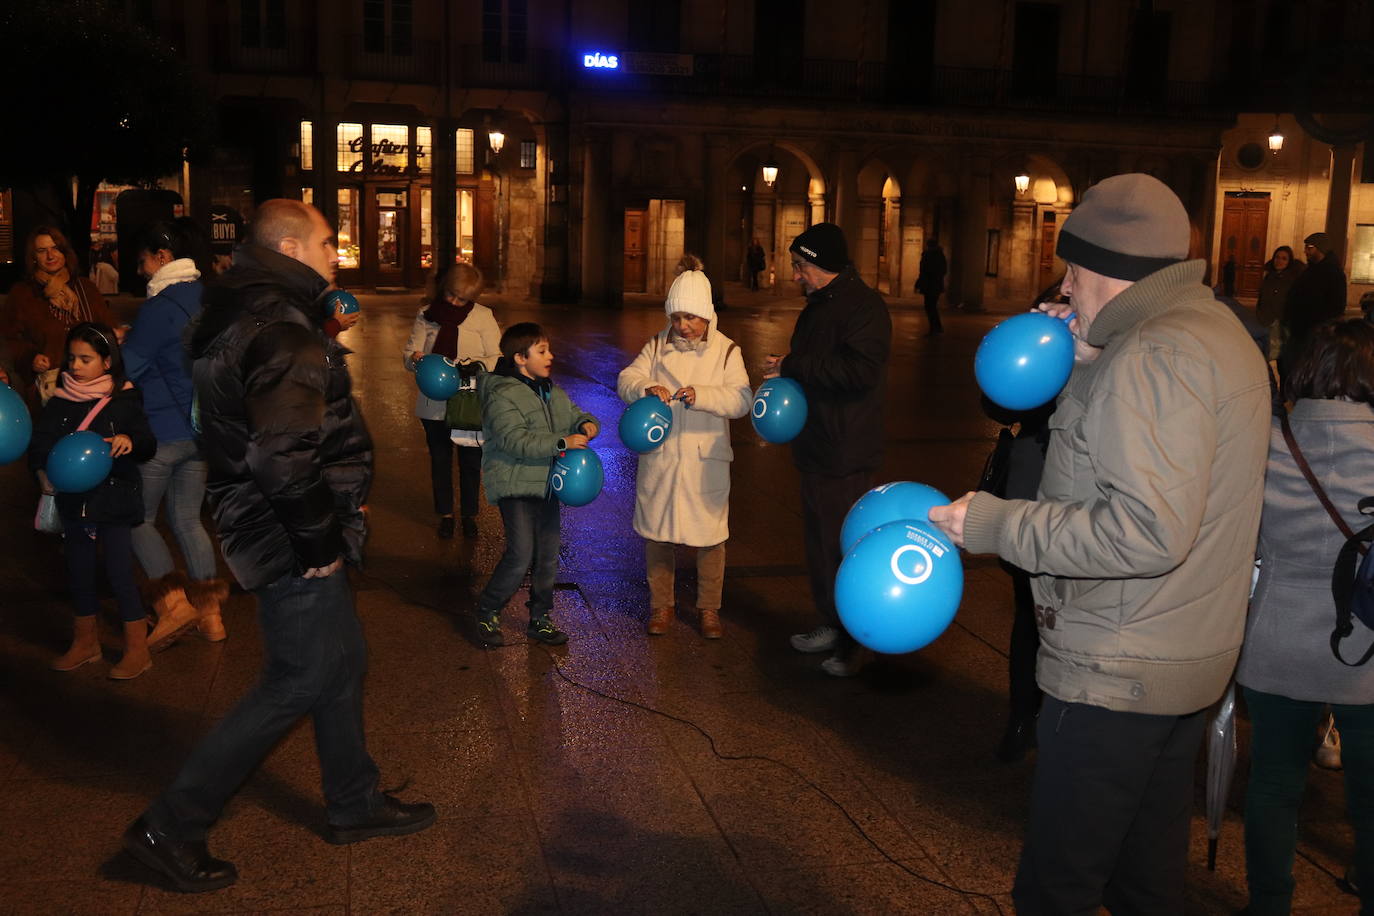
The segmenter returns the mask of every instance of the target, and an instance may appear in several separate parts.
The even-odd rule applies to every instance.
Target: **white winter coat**
[[[668,340],[668,328],[649,340],[633,363],[620,373],[616,391],[627,404],[640,399],[648,388],[659,385],[674,393],[685,386],[694,388],[697,400],[691,409],[679,400],[671,403],[672,428],[661,447],[639,456],[633,529],[641,536],[653,541],[699,547],[713,546],[728,540],[729,467],[733,457],[727,420],[745,416],[753,397],[739,347],[715,328],[714,321],[707,330],[706,345],[694,351],[678,351]]]
[[[475,303],[471,312],[459,327],[457,351],[458,360],[477,360],[484,363],[488,371],[493,371],[500,354],[501,331],[490,308]],[[406,371],[414,372],[416,367],[412,353],[431,354],[440,326],[424,317],[427,306],[422,306],[418,313],[403,353]],[[413,414],[423,420],[437,420],[446,418],[447,402],[432,400],[418,393]]]

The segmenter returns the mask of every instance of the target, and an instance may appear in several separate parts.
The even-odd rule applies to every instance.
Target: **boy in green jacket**
[[[490,648],[506,644],[500,626],[500,613],[519,587],[526,571],[532,566],[527,636],[553,646],[567,642],[567,635],[556,628],[550,619],[560,540],[560,506],[549,485],[552,462],[563,450],[584,448],[600,432],[596,418],[576,406],[550,378],[554,356],[542,327],[525,321],[507,328],[500,341],[501,357],[493,373],[479,377],[479,396],[482,404],[484,437],[482,475],[487,497],[501,509],[507,548],[477,602],[476,629],[479,640]]]

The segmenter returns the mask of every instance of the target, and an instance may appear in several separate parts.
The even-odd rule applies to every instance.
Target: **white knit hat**
[[[665,303],[665,313],[670,316],[678,311],[698,316],[712,322],[716,321],[716,314],[713,302],[710,282],[704,272],[697,270],[687,270],[677,276],[669,289]]]

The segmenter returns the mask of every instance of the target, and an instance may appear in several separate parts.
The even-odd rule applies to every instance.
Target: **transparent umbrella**
[[[1208,726],[1207,753],[1206,809],[1208,828],[1208,870],[1215,870],[1218,841],[1236,764],[1235,685],[1232,681],[1221,699],[1212,709]]]

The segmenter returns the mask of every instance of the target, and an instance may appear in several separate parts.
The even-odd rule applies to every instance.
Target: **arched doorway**
[[[1052,158],[1043,154],[1030,154],[1022,157],[1004,159],[995,166],[992,180],[995,195],[1010,202],[1010,207],[1002,209],[1002,225],[993,228],[999,233],[995,252],[990,239],[987,274],[996,298],[1027,302],[1062,276],[1066,265],[1055,254],[1059,232],[1074,203],[1074,190],[1065,170]],[[1018,178],[1024,179],[1025,189],[1021,189]]]
[[[858,177],[858,238],[851,243],[851,257],[864,281],[884,294],[900,294],[903,256],[901,207],[902,203],[901,187],[892,169],[878,160],[872,159],[860,171]]]
[[[765,266],[760,277],[760,289],[786,290],[792,279],[788,250],[794,238],[811,225],[824,220],[825,204],[825,184],[814,161],[803,150],[789,143],[757,143],[740,152],[731,160],[727,198],[726,254],[738,271],[731,279],[748,280],[747,251],[756,239],[765,252]]]

